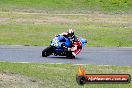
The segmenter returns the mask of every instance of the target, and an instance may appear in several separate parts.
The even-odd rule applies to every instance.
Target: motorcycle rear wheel
[[[68,52],[70,53],[67,53],[66,57],[72,59],[76,58],[75,57],[72,53],[73,52]]]

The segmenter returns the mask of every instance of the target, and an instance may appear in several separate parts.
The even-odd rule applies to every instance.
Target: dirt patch
[[[92,17],[94,22],[105,23],[118,24],[132,24],[132,20],[130,16],[129,15],[125,16],[127,15],[103,15],[105,14],[101,15],[101,14],[94,17]],[[128,19],[129,19],[129,20],[128,21]]]
[[[9,74],[5,73],[0,73],[0,88],[42,88],[42,81],[40,80],[36,80],[38,79],[31,78],[17,74],[15,74],[7,73]]]
[[[70,19],[58,17],[49,17],[46,21],[46,22],[53,23],[79,23],[79,20],[75,19],[74,20],[72,19],[73,20]]]
[[[0,24],[2,24],[6,23],[6,21],[10,18],[0,18]]]
[[[69,19],[60,17],[45,17],[47,18],[39,19],[33,19],[35,18],[30,19],[26,19],[18,18],[20,19],[15,19],[16,22],[21,23],[31,23],[38,24],[51,23],[58,23],[62,24],[69,23],[79,23],[79,20],[74,19],[74,20]]]

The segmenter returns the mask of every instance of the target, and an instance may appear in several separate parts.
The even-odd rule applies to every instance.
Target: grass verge
[[[79,36],[86,38],[88,42],[87,46],[107,46],[105,47],[111,46],[115,46],[119,47],[126,46],[124,47],[132,46],[132,29],[131,31],[132,25],[131,20],[132,20],[131,16],[132,16],[131,14],[122,14],[124,15],[116,14],[112,15],[100,13],[79,14],[50,14],[30,13],[26,13],[4,12],[0,12],[0,44],[3,45],[7,44],[10,45],[33,45],[48,46],[53,37],[58,34],[68,30],[69,28],[73,28],[75,29],[75,33],[78,37]]]
[[[43,83],[42,87],[47,88],[52,88],[50,87],[59,88],[83,88],[77,84],[75,78],[78,71],[78,67],[77,65],[65,64],[41,64],[31,63],[27,64],[21,63],[14,63],[4,62],[0,62],[0,73],[7,73],[18,74],[27,76],[32,77],[34,77],[43,81]],[[107,66],[89,65],[85,65],[83,66],[86,70],[86,73],[93,74],[91,73],[102,74],[116,74],[125,73],[132,75],[132,67],[130,66]],[[108,87],[115,88],[122,88],[127,87],[125,88],[130,88],[132,87],[132,83],[128,84],[92,84],[84,85],[83,87],[86,88],[110,88]]]

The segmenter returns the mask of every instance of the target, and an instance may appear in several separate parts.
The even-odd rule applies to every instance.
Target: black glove
[[[64,44],[65,43],[61,44],[61,47],[65,48],[63,47],[65,47]]]
[[[71,51],[71,48],[66,47],[64,44],[60,44],[62,45],[60,46],[64,48],[64,50],[69,51]]]

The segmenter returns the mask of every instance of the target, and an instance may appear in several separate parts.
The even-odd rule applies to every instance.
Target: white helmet
[[[68,36],[72,38],[74,36],[74,32],[73,29],[69,29],[68,32]]]

